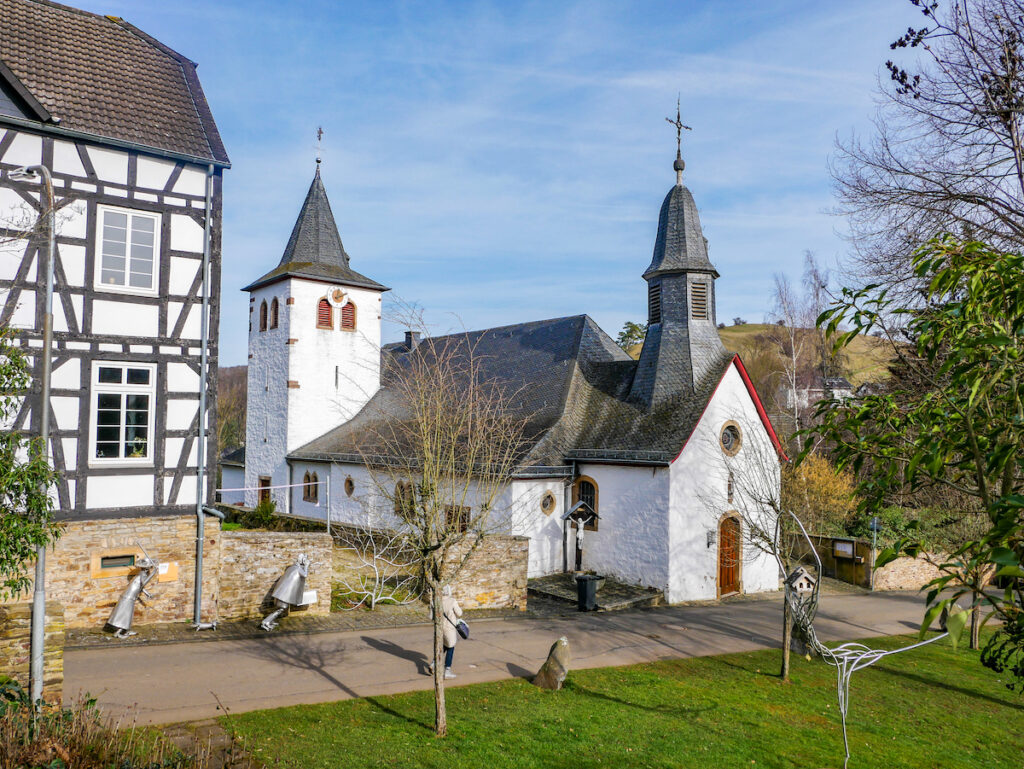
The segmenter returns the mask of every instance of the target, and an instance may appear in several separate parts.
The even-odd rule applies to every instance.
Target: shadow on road
[[[375,638],[371,636],[362,636],[360,639],[370,647],[393,656],[413,662],[416,666],[418,673],[425,675],[429,674],[429,670],[428,665],[429,661],[427,655],[421,652],[407,649],[391,641]]]

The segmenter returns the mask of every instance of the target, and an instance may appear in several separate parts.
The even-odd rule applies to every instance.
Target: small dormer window
[[[649,325],[661,324],[661,282],[649,284]]]
[[[690,285],[691,303],[691,318],[697,320],[706,320],[709,318],[708,307],[708,284],[705,282],[697,282]]]

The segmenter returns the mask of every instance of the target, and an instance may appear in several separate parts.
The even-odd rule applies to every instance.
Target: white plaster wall
[[[750,529],[742,520],[753,518],[770,527],[773,513],[762,501],[768,496],[778,497],[780,468],[776,452],[737,369],[729,368],[685,448],[671,467],[671,522],[669,539],[671,570],[667,599],[671,602],[717,598],[718,524],[723,515],[734,514],[741,518],[743,544],[740,579],[742,592],[757,592],[778,589],[777,566],[771,556],[750,545]],[[727,457],[720,447],[720,432],[729,419],[738,423],[742,434],[741,448],[734,457]],[[727,480],[730,469],[734,476],[734,497],[730,504],[727,494]],[[715,541],[708,547],[708,531],[714,532]]]
[[[506,524],[509,534],[529,537],[528,577],[532,578],[563,571],[563,531],[561,518],[565,511],[565,487],[563,479],[531,479],[513,481],[500,506],[508,517]],[[556,499],[555,509],[549,514],[545,514],[541,508],[541,500],[549,490]]]
[[[156,158],[151,158],[140,155],[137,160],[136,175],[136,183],[138,187],[155,190],[163,190],[175,166],[173,161]]]
[[[88,147],[87,151],[98,178],[104,181],[116,183],[123,185],[127,185],[128,159],[128,153],[92,147]]]
[[[244,468],[232,466],[221,466],[221,489],[238,489],[244,487],[245,475]],[[244,492],[232,491],[226,491],[221,493],[220,498],[222,502],[229,504],[244,504]]]
[[[270,294],[290,282],[289,295],[296,301],[288,306],[281,297],[279,330],[265,332],[265,337],[281,336],[281,346],[289,338],[297,341],[287,346],[290,351],[286,379],[299,384],[288,391],[287,449],[291,451],[322,435],[330,429],[351,419],[378,390],[380,377],[381,292],[352,288],[345,288],[356,307],[356,331],[340,331],[340,310],[334,310],[334,329],[317,329],[316,324],[317,303],[332,285],[302,280],[290,280],[270,287]],[[258,299],[253,323],[258,321]]]
[[[287,389],[289,354],[287,313],[281,311],[278,329],[259,332],[259,305],[264,299],[269,306],[272,298],[276,295],[283,310],[293,281],[285,281],[253,290],[250,317],[247,405],[245,486],[250,489],[245,495],[245,505],[255,506],[258,496],[256,488],[259,476],[270,476],[274,485],[288,484],[287,468],[284,460],[287,450],[288,396]],[[270,492],[279,510],[286,510],[286,490],[280,489]]]
[[[152,506],[154,499],[154,475],[126,475],[124,476],[107,476],[91,479],[87,486],[86,495],[86,505],[90,508]],[[166,487],[171,487],[167,482]]]
[[[144,336],[157,337],[159,330],[159,307],[155,305],[148,305],[118,302],[111,302],[95,299],[93,303],[92,333],[122,337],[127,331],[136,336]]]
[[[599,522],[598,532],[584,532],[583,568],[616,578],[624,582],[666,589],[669,581],[668,522],[670,476],[668,468],[633,467],[593,464],[581,464],[578,469],[580,474],[592,478],[597,485]],[[570,535],[569,542],[571,560],[575,558],[575,539]]]
[[[180,214],[171,214],[171,224],[170,249],[177,251],[183,251],[197,253],[202,253],[204,249],[204,227],[191,217]]]

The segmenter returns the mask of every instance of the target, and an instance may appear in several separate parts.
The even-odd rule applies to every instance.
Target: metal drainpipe
[[[197,439],[197,475],[196,508],[197,525],[196,560],[194,595],[194,622],[198,627],[202,622],[202,580],[205,530],[204,493],[207,421],[206,398],[208,375],[209,313],[209,292],[214,165],[210,164],[207,171],[205,205],[204,243],[202,269],[201,361],[198,430]]]
[[[54,260],[55,256],[55,218],[53,186],[50,170],[44,166],[38,165],[26,169],[41,176],[46,192],[48,207],[48,255],[46,273],[46,290],[43,326],[42,370],[41,394],[40,398],[41,420],[40,438],[43,457],[48,458],[50,418],[49,411],[51,383],[52,359]],[[33,703],[38,703],[42,698],[44,670],[45,616],[45,546],[37,547],[34,581],[33,603],[30,632],[30,694]]]

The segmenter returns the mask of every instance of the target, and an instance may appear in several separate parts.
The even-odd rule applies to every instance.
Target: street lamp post
[[[50,423],[50,399],[52,360],[54,264],[55,258],[55,210],[52,178],[50,170],[42,164],[17,168],[8,175],[15,180],[33,180],[40,177],[45,188],[46,202],[48,247],[47,253],[45,307],[44,311],[43,328],[41,393],[39,407],[41,411],[40,434],[43,456],[48,457]],[[42,700],[44,657],[45,619],[45,544],[37,548],[31,623],[30,677],[30,691],[33,704]]]

